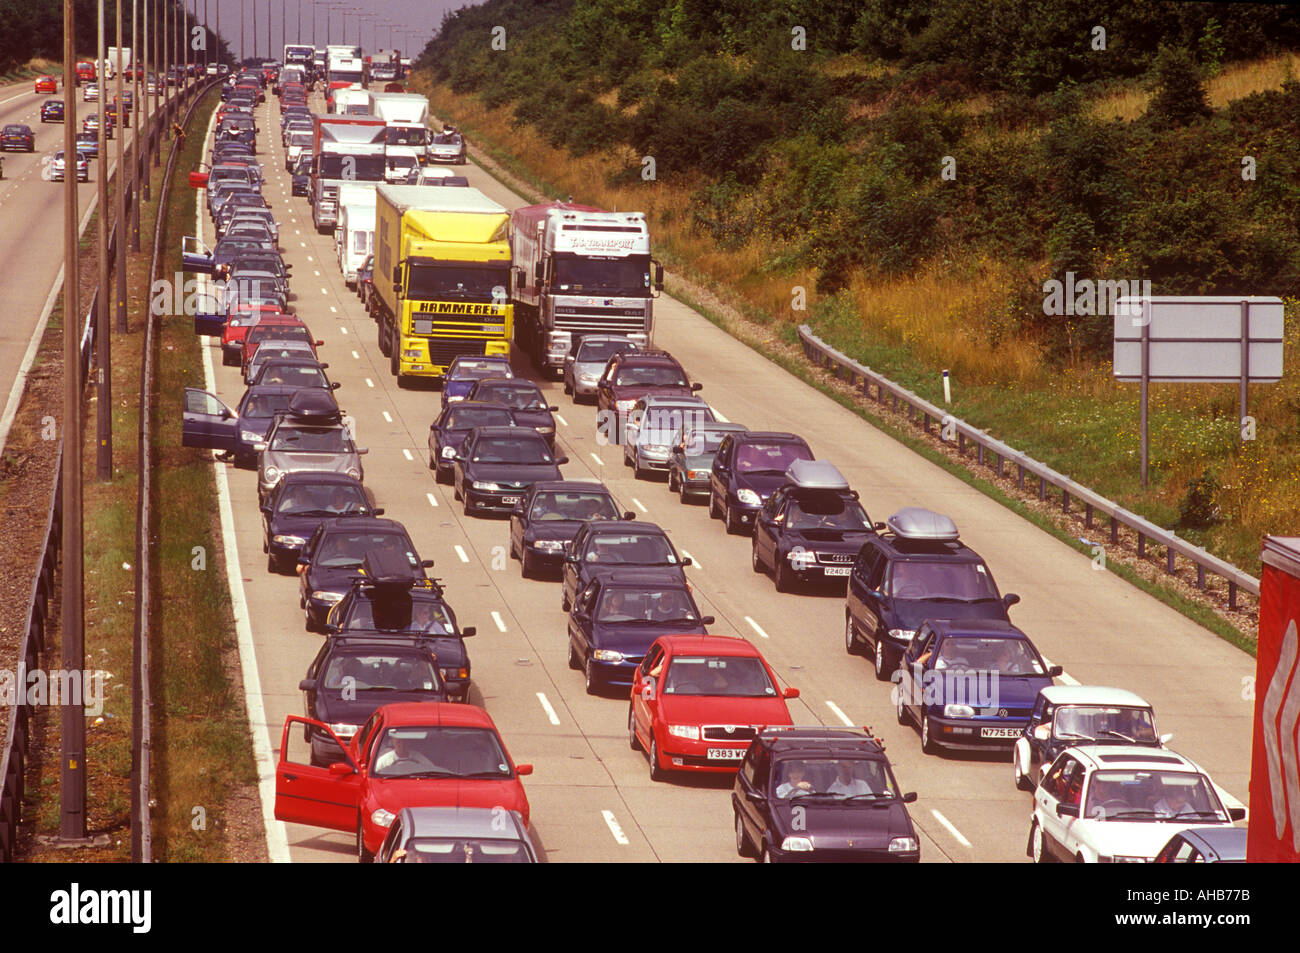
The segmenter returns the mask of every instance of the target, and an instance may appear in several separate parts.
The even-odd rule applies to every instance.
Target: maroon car
[[[628,415],[639,399],[647,395],[666,396],[680,396],[689,395],[702,389],[702,383],[691,383],[681,365],[666,351],[654,349],[619,352],[611,357],[596,387],[598,428],[605,432],[611,443],[621,443]]]

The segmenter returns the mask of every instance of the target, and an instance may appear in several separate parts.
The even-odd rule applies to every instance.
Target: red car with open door
[[[671,770],[735,773],[751,742],[763,727],[793,725],[785,700],[799,697],[797,688],[780,689],[776,675],[753,644],[742,638],[707,635],[669,635],[656,639],[634,675],[628,721],[630,747],[648,752],[651,780],[666,780]]]
[[[518,812],[527,827],[530,809],[520,778],[532,773],[532,764],[513,764],[488,713],[475,705],[433,702],[393,704],[379,708],[345,746],[325,724],[296,715],[286,717],[276,775],[275,817],[279,820],[355,834],[359,861],[371,862],[397,813],[407,807],[480,807]],[[326,768],[290,761],[290,728],[295,724],[322,729],[339,742],[339,760]],[[304,760],[310,758],[305,745],[300,745]]]

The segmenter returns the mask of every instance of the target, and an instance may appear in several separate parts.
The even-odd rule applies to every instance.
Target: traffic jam
[[[504,657],[472,587],[448,581],[471,558],[444,527],[461,526],[545,596],[550,658],[563,654],[574,688],[599,700],[603,730],[638,753],[654,786],[698,787],[733,824],[735,854],[764,862],[919,862],[924,852],[914,812],[925,802],[897,773],[880,734],[867,726],[811,724],[791,708],[801,690],[764,655],[764,638],[722,634],[690,539],[656,521],[626,487],[666,488],[662,501],[721,537],[748,537],[752,572],[789,603],[794,628],[798,594],[842,602],[842,652],[872,670],[898,721],[889,746],[914,746],[927,757],[998,759],[1009,791],[1026,792],[1016,852],[1038,863],[1186,861],[1194,837],[1210,838],[1223,858],[1245,853],[1244,811],[1160,732],[1154,707],[1129,689],[1069,681],[1012,619],[1019,595],[1002,592],[990,567],[940,507],[876,512],[868,488],[851,484],[827,449],[790,430],[751,428],[716,411],[701,380],[655,341],[655,307],[665,273],[652,254],[646,215],[559,201],[510,209],[469,184],[464,135],[431,119],[426,97],[405,91],[401,62],[349,47],[286,46],[283,62],[233,72],[223,86],[203,164],[189,173],[203,227],[184,240],[183,265],[210,289],[193,323],[219,368],[184,394],[183,445],[215,452],[230,477],[235,511],[256,510],[262,553],[282,605],[297,596],[302,630],[275,636],[311,645],[302,671],[262,673],[263,691],[296,698],[277,730],[274,817],[363,862],[533,862],[548,859],[540,835],[563,818],[531,807],[526,784],[548,784],[493,715],[513,688],[500,674],[531,660]],[[381,383],[420,401],[425,481],[403,480],[404,499],[377,498],[374,480],[387,478],[350,411]],[[362,319],[340,326],[337,306],[314,303],[304,272],[337,267]],[[388,378],[339,381],[337,370],[362,352]],[[629,475],[614,489],[598,474],[611,463],[591,448],[613,451]],[[332,238],[333,262],[312,256],[302,231]],[[419,523],[394,517],[428,505]]]

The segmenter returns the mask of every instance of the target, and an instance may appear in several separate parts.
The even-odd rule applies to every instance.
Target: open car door
[[[200,274],[212,274],[215,269],[214,253],[196,236],[184,236],[182,244],[182,260],[184,270]]]
[[[274,814],[277,820],[353,833],[357,830],[361,775],[355,772],[347,758],[343,744],[325,723],[290,714],[285,721],[276,773],[276,788]],[[300,723],[309,731],[313,727],[325,730],[339,745],[339,761],[327,769],[288,761],[290,729],[294,723]]]
[[[232,452],[236,449],[238,438],[238,416],[217,397],[197,388],[187,387],[185,391],[182,433],[182,446]]]

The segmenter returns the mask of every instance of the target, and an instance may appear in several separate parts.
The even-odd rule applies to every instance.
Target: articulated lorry
[[[315,114],[312,151],[313,159],[309,199],[312,205],[313,223],[319,232],[330,233],[338,223],[338,186],[344,182],[383,182],[385,166],[385,120],[375,116],[331,115]]]
[[[331,46],[326,48],[328,52],[325,91],[328,112],[339,112],[334,102],[334,95],[336,90],[356,85],[364,88],[366,82],[364,61],[360,57],[359,48]]]
[[[588,206],[555,202],[518,208],[511,214],[512,294],[516,312],[515,341],[529,353],[538,369],[559,375],[572,344],[589,334],[618,334],[645,345],[653,344],[653,300],[663,283],[663,266],[651,258],[648,226],[643,212],[611,212]]]
[[[386,181],[398,183],[408,182],[428,160],[429,128],[429,105],[427,97],[418,94],[375,92],[367,92],[369,104],[367,112],[384,118],[386,123]]]
[[[390,357],[390,368],[401,387],[411,377],[441,381],[453,360],[460,355],[509,354],[513,309],[508,293],[510,260],[508,237],[509,216],[505,208],[472,188],[438,189],[409,185],[380,185],[377,189],[374,278],[380,352]]]

